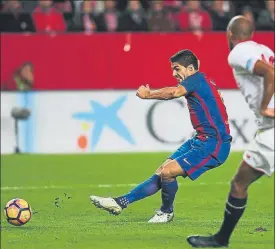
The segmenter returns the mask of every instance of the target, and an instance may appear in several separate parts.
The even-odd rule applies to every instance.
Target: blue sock
[[[160,210],[163,212],[168,213],[174,212],[173,211],[173,204],[177,190],[178,190],[178,184],[176,180],[176,179],[173,181],[163,181],[161,182],[162,192],[162,205]]]
[[[147,180],[140,184],[132,190],[127,194],[123,196],[115,198],[115,200],[122,208],[126,208],[128,204],[129,204],[152,195],[159,191],[161,188],[161,177],[155,174]]]

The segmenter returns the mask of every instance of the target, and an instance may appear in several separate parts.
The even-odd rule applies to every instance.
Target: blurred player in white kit
[[[246,207],[247,197],[247,190],[250,185],[259,178],[264,175],[272,176],[274,169],[274,122],[275,118],[274,95],[275,88],[274,69],[274,52],[266,46],[257,43],[251,40],[253,32],[253,27],[250,21],[242,16],[235,16],[229,23],[227,29],[227,36],[231,52],[228,57],[228,63],[232,68],[235,79],[244,97],[250,108],[255,114],[258,130],[254,138],[244,153],[242,162],[236,174],[231,182],[231,188],[226,205],[223,224],[220,229],[216,234],[209,236],[189,236],[187,239],[188,243],[194,247],[201,248],[211,247],[216,248],[228,246],[230,237],[235,227],[242,215]]]

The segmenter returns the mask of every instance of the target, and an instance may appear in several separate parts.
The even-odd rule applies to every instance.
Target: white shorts
[[[257,133],[254,139],[249,145],[243,156],[243,160],[253,168],[264,173],[269,176],[271,176],[274,172],[275,163],[274,158],[274,127],[269,129],[257,132]]]

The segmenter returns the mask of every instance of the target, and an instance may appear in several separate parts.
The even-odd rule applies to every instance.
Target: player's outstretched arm
[[[264,78],[264,90],[263,97],[260,108],[260,113],[265,116],[275,117],[274,116],[274,111],[269,110],[268,105],[271,99],[274,94],[275,90],[274,68],[273,66],[261,60],[258,60],[255,65],[253,70],[255,74]]]
[[[187,92],[185,88],[181,85],[180,85],[176,87],[167,87],[160,89],[155,90],[151,90],[148,85],[145,86],[143,85],[138,88],[136,96],[137,95],[139,98],[144,99],[150,99],[167,100],[171,99],[178,98],[187,94]]]

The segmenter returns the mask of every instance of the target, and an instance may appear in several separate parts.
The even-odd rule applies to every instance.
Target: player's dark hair
[[[186,67],[190,66],[188,65],[193,65],[194,69],[197,70],[198,70],[198,60],[196,56],[192,51],[188,50],[182,50],[178,52],[170,58],[171,63],[178,63],[183,66]]]

